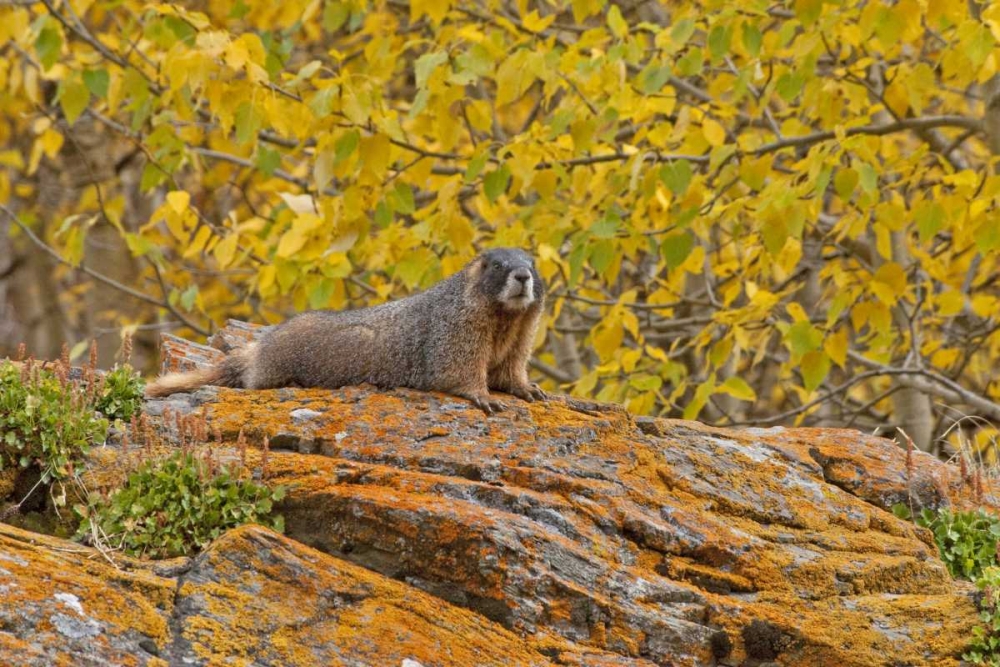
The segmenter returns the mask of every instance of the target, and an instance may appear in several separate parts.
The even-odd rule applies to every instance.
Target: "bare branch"
[[[846,136],[864,135],[875,136],[880,136],[908,130],[925,130],[938,127],[955,127],[967,130],[978,131],[982,128],[979,120],[971,117],[951,115],[916,118],[902,119],[892,123],[847,128],[844,132]],[[790,147],[802,147],[837,138],[837,134],[833,131],[823,131],[801,136],[785,138],[763,145],[751,152],[756,156]]]
[[[900,376],[897,383],[935,396],[949,403],[963,403],[977,410],[984,416],[996,421],[1000,421],[1000,405],[984,397],[972,392],[946,377],[925,369],[893,368],[868,359],[859,353],[849,350],[848,354],[850,358],[867,367],[878,371],[882,374]]]
[[[132,297],[170,311],[188,327],[202,335],[210,335],[210,331],[193,322],[180,313],[168,303],[132,288],[117,281],[82,264],[75,265],[64,258],[55,250],[44,242],[5,205],[0,202],[0,210],[39,248],[51,257],[60,263],[81,271],[91,277]]]

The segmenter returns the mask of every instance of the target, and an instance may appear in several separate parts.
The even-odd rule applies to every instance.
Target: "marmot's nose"
[[[527,282],[531,277],[530,272],[525,268],[519,268],[514,270],[512,274],[514,278],[523,284]]]

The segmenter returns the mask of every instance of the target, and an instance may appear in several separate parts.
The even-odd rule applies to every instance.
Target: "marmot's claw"
[[[509,393],[514,396],[518,398],[527,402],[534,402],[534,398],[530,388],[512,388]]]
[[[537,400],[546,400],[547,396],[545,392],[541,390],[537,384],[533,383],[522,387],[512,389],[510,393],[515,396],[527,402],[533,402]]]
[[[483,411],[487,416],[506,409],[505,405],[502,401],[494,400],[487,395],[485,396],[478,396],[470,398],[474,405]]]

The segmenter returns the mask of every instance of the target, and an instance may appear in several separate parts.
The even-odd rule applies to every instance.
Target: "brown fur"
[[[375,307],[349,311],[314,311],[301,314],[263,334],[258,342],[232,354],[211,369],[184,374],[169,374],[149,385],[146,395],[161,396],[210,384],[233,387],[264,388],[291,386],[332,388],[368,382],[383,388],[404,387],[444,392],[469,399],[488,414],[505,406],[488,395],[490,389],[506,392],[528,401],[546,397],[528,378],[527,365],[544,303],[544,287],[530,257],[519,250],[498,249],[481,254],[461,271],[420,294]]]

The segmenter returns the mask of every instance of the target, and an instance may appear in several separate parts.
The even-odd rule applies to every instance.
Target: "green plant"
[[[104,383],[95,405],[96,409],[110,419],[127,421],[140,412],[142,406],[145,383],[138,372],[133,369],[129,363],[119,366],[117,365],[104,376]]]
[[[0,364],[0,469],[13,465],[25,468],[35,463],[40,467],[42,483],[66,479],[71,474],[73,465],[85,455],[92,444],[105,441],[109,421],[96,413],[90,395],[92,391],[79,384],[66,380],[66,366],[59,365],[56,372],[43,369],[29,361],[19,368],[8,361]]]
[[[989,667],[1000,667],[1000,567],[985,567],[976,581],[976,585],[982,592],[982,596],[979,606],[982,625],[973,628],[973,638],[968,651],[963,655],[963,659],[977,665],[985,665]]]
[[[971,511],[953,511],[946,509],[933,510],[925,508],[912,518],[916,524],[930,529],[933,534],[941,556],[952,576],[973,579],[979,576],[985,568],[997,565],[997,543],[1000,538],[1000,518],[981,510]],[[911,518],[910,509],[901,503],[893,507],[894,514],[905,519]]]
[[[283,531],[283,517],[272,515],[273,504],[284,496],[283,486],[272,489],[235,475],[226,467],[218,469],[208,456],[199,456],[189,450],[178,452],[164,459],[142,463],[129,477],[125,485],[106,500],[95,499],[90,505],[76,507],[83,519],[77,537],[96,537],[107,545],[132,555],[159,558],[186,555],[201,549],[227,529],[246,523],[260,523]]]

